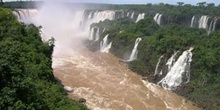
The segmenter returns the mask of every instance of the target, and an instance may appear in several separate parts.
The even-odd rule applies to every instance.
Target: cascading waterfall
[[[138,45],[142,39],[143,38],[140,38],[138,37],[135,42],[135,44],[131,54],[129,60],[126,60],[129,62],[137,59],[138,50],[137,49]]]
[[[89,39],[90,40],[94,40],[94,30],[95,30],[93,26],[90,30]]]
[[[98,11],[94,12],[94,14],[95,15],[88,20],[92,21],[94,23],[98,23],[99,21],[103,21],[107,19],[112,20],[116,19],[115,18],[115,11],[106,10],[104,11]],[[92,13],[93,13],[93,12],[89,12]]]
[[[199,21],[199,28],[207,29],[208,25],[208,23],[209,17],[205,15],[206,16],[201,16],[200,20]]]
[[[191,20],[191,24],[190,27],[193,27],[194,25],[195,16],[193,16]]]
[[[160,73],[157,71],[159,71],[159,67],[161,60],[164,56],[163,55],[161,56],[160,57],[156,66],[155,73],[154,75],[162,75],[162,69]]]
[[[214,18],[214,21],[212,31],[215,31],[217,20],[218,22],[218,18]]]
[[[90,30],[90,25],[94,23],[99,23],[97,22],[103,21],[108,19],[109,20],[115,20],[115,13],[116,13],[115,11],[105,10],[103,11],[93,11],[89,12],[89,14],[90,15],[86,16],[85,17],[86,11],[84,11],[84,16],[82,17],[84,17],[81,22],[82,25],[83,23],[84,32],[89,32]],[[89,33],[86,34],[89,35]]]
[[[123,10],[121,18],[125,18],[125,12]]]
[[[32,21],[36,16],[38,11],[35,9],[27,9],[29,10],[23,9],[18,9],[15,11],[13,11],[13,14],[17,17],[19,21],[29,24],[30,23],[32,23]]]
[[[99,39],[99,29],[98,27],[95,35],[95,41],[98,41]]]
[[[145,13],[141,13],[143,14],[139,14],[137,18],[136,23],[142,19],[144,19],[145,15]]]
[[[135,12],[132,12],[131,17],[131,19],[134,19],[134,16]]]
[[[116,18],[119,19],[124,18],[126,16],[124,14],[126,13],[122,10],[117,10],[119,11],[116,11],[115,15],[116,13],[115,17],[116,16],[115,20]]]
[[[194,48],[191,47],[190,49],[183,52],[182,54],[175,63],[172,67],[170,71],[167,74],[162,80],[158,82],[158,86],[159,85],[161,84],[163,88],[170,90],[174,90],[179,86],[184,83],[188,83],[190,79],[190,64],[192,60],[192,52],[191,52]]]
[[[209,27],[208,32],[208,36],[211,32],[213,27],[213,24],[214,20],[212,20]]]
[[[179,51],[178,51],[174,52],[174,53],[168,60],[166,64],[168,68],[168,71],[170,71],[172,67],[175,62],[175,58],[177,54]]]
[[[129,17],[130,13],[129,11],[127,14],[127,17]]]
[[[100,51],[103,52],[108,53],[112,45],[112,43],[111,41],[108,45],[108,38],[109,34],[107,34],[100,43]]]
[[[162,14],[156,13],[156,15],[154,17],[154,21],[157,22],[158,25],[161,25],[161,20]]]
[[[93,18],[93,14],[94,14],[92,10],[89,14],[88,19],[92,19]]]
[[[208,36],[212,31],[215,31],[216,24],[218,19],[217,18],[213,18],[209,26],[208,32]]]

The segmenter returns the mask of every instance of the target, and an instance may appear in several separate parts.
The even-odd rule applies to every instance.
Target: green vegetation
[[[35,109],[46,110],[86,110],[85,106],[78,103],[67,98],[67,94],[64,91],[62,86],[55,79],[53,75],[53,71],[51,67],[52,64],[51,57],[53,50],[54,45],[54,40],[53,38],[46,42],[42,42],[39,33],[39,29],[33,25],[25,25],[17,21],[15,17],[10,10],[6,9],[0,8],[0,110],[31,110]]]
[[[139,74],[147,77],[149,81],[153,82],[157,82],[166,75],[164,74],[161,76],[154,76],[154,70],[160,56],[163,55],[165,57],[162,62],[162,69],[166,71],[165,63],[171,56],[174,52],[178,50],[180,51],[179,55],[185,50],[190,49],[188,48],[194,46],[193,55],[193,60],[191,64],[191,75],[190,82],[179,87],[175,92],[191,100],[197,104],[203,109],[212,110],[218,110],[220,107],[220,68],[219,70],[220,62],[219,63],[220,55],[220,31],[215,31],[208,35],[206,29],[191,28],[185,24],[185,17],[191,18],[194,14],[199,16],[204,14],[208,14],[214,16],[220,12],[219,8],[213,6],[191,6],[187,5],[175,6],[161,4],[159,5],[147,5],[146,7],[142,6],[124,6],[127,10],[131,10],[142,11],[148,7],[151,7],[151,10],[145,13],[156,13],[157,12],[164,13],[171,22],[166,25],[158,26],[156,22],[153,19],[153,15],[147,14],[148,17],[135,23],[128,18],[120,19],[113,21],[106,20],[103,22],[91,25],[93,26],[97,26],[101,28],[106,28],[106,30],[101,36],[101,40],[108,33],[110,41],[113,41],[112,47],[110,51],[117,56],[123,59],[128,57],[129,54],[133,48],[136,37],[141,37],[142,39],[138,47],[138,59],[128,64],[131,69]],[[124,7],[122,6],[118,6],[117,9]],[[180,16],[182,20],[178,20]],[[172,17],[173,14],[176,17]],[[183,12],[187,11],[187,13]]]

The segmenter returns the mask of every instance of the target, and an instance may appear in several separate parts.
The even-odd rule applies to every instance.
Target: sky
[[[156,4],[161,3],[176,4],[178,3],[176,2],[184,2],[186,4],[190,4],[195,5],[199,2],[216,3],[214,4],[218,5],[220,4],[220,0],[49,0],[52,1],[63,1],[72,2],[87,3],[101,3],[116,4],[144,4],[151,3]],[[18,1],[16,0],[2,0],[5,1]],[[40,0],[43,1],[50,1],[48,0]],[[25,1],[30,1],[28,0],[22,0]]]

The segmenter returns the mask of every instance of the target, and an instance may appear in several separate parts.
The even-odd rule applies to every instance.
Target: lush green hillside
[[[29,25],[27,26],[17,21],[15,17],[10,10],[0,8],[0,110],[27,110],[31,109],[50,110],[85,110],[86,106],[78,104],[78,103],[67,98],[67,95],[64,91],[62,86],[54,78],[51,66],[52,64],[51,57],[53,50],[54,44],[54,39],[52,39],[47,42],[42,42],[40,37],[38,28],[33,25]]]
[[[160,26],[151,18],[146,18],[136,23],[132,22],[127,19],[120,19],[115,21],[111,21],[107,20],[103,22],[97,24],[93,24],[93,26],[97,26],[100,28],[106,28],[107,30],[100,36],[102,36],[101,40],[106,34],[110,34],[108,39],[113,42],[110,52],[123,59],[133,48],[136,37],[141,37],[142,39],[138,47],[138,59],[130,63],[129,62],[129,67],[134,71],[142,75],[147,77],[148,80],[155,83],[159,81],[165,74],[161,76],[154,76],[155,67],[157,63],[160,56],[164,54],[164,58],[161,65],[163,66],[160,68],[166,70],[165,63],[171,56],[175,51],[179,50],[180,52],[178,56],[185,50],[189,49],[189,47],[194,47],[193,54],[193,60],[191,64],[191,74],[190,83],[183,85],[176,90],[177,93],[197,103],[200,108],[211,110],[218,110],[220,107],[220,68],[219,70],[220,62],[219,63],[220,55],[220,31],[215,31],[208,35],[206,29],[190,28],[189,26],[174,24]]]

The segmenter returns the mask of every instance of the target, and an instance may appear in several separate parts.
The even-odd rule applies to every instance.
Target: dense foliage
[[[83,105],[78,104],[78,103],[67,98],[66,94],[63,89],[62,85],[61,85],[55,80],[51,66],[52,64],[51,57],[53,50],[54,44],[54,39],[52,39],[47,42],[42,42],[40,37],[38,28],[33,25],[25,25],[17,21],[15,17],[10,10],[0,8],[0,109],[3,110],[28,110],[32,109],[51,110],[83,110],[87,108]]]
[[[218,110],[220,107],[220,68],[219,70],[220,63],[218,59],[220,59],[220,31],[215,31],[208,35],[207,31],[204,29],[192,28],[183,24],[174,22],[168,25],[164,25],[160,26],[151,18],[148,17],[144,19],[139,21],[138,23],[128,20],[130,18],[123,19],[119,19],[115,21],[111,21],[107,20],[93,25],[91,26],[97,26],[101,28],[108,28],[102,35],[102,39],[106,34],[109,34],[109,40],[113,42],[112,47],[110,51],[117,56],[123,59],[128,59],[129,56],[134,45],[135,39],[139,37],[143,38],[138,47],[138,59],[134,61],[129,63],[129,67],[134,71],[142,75],[147,77],[149,81],[157,83],[165,74],[161,76],[154,76],[155,67],[157,63],[160,56],[164,54],[164,58],[162,61],[162,69],[166,70],[165,63],[171,56],[175,51],[179,50],[180,52],[178,56],[185,50],[189,49],[189,47],[194,47],[193,54],[193,60],[191,64],[191,75],[190,82],[180,87],[176,90],[177,93],[193,101],[198,104],[198,106],[204,109]],[[184,7],[171,6],[170,8],[174,7],[180,10]],[[160,6],[155,6],[158,7],[163,8],[164,5]],[[203,12],[203,7],[201,10],[196,10]],[[218,10],[215,6],[214,10]],[[143,10],[138,8],[137,8],[137,10]],[[188,11],[192,14],[194,12]],[[187,7],[191,6],[184,6]],[[212,14],[212,12],[209,13]]]

